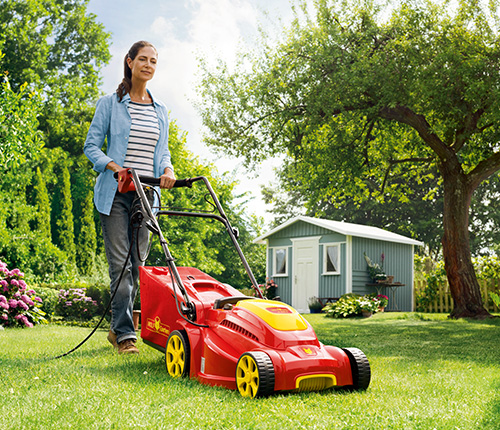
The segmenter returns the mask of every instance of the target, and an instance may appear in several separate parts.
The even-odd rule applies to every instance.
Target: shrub
[[[23,279],[24,275],[18,268],[9,271],[6,264],[0,261],[0,323],[4,326],[12,326],[31,327],[35,324],[45,321],[44,313],[41,309],[42,303],[42,299],[38,297],[33,289],[29,289]]]
[[[381,304],[381,300],[373,295],[368,295],[362,296],[352,293],[341,296],[337,302],[327,304],[323,309],[323,310],[327,317],[336,318],[342,318],[351,317],[359,315],[364,311],[373,312],[373,313],[377,312]]]
[[[72,288],[68,290],[61,289],[59,292],[58,302],[56,306],[56,313],[67,320],[89,320],[92,318],[97,307],[97,302],[90,297],[86,296],[86,288]]]
[[[36,287],[36,291],[38,296],[42,299],[42,303],[41,310],[46,314],[48,319],[51,319],[55,314],[58,301],[59,297],[59,291],[53,288],[45,287]]]

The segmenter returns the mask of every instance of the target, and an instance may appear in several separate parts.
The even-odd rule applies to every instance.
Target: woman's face
[[[153,78],[156,69],[157,61],[157,53],[155,49],[149,45],[145,47],[141,48],[134,59],[128,58],[127,62],[132,72],[132,80],[148,81]]]

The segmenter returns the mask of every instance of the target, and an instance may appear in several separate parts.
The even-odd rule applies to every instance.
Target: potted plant
[[[384,281],[386,279],[386,275],[384,270],[383,267],[383,258],[384,254],[382,254],[382,264],[374,263],[364,252],[364,256],[367,263],[368,269],[367,269],[371,280],[375,283],[376,282]]]
[[[379,294],[376,298],[378,301],[379,302],[378,309],[379,312],[384,312],[384,310],[388,303],[388,298],[386,295]]]
[[[316,297],[314,296],[308,299],[308,301],[309,309],[311,313],[320,313],[324,306],[323,305],[319,299]]]
[[[361,313],[363,317],[369,317],[373,315],[378,309],[378,304],[379,304],[378,300],[374,299],[364,296],[359,302],[359,306],[361,310]]]

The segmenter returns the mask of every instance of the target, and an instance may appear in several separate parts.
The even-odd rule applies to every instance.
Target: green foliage
[[[0,170],[20,168],[29,158],[36,157],[38,151],[40,151],[43,145],[40,135],[36,130],[38,125],[37,116],[40,111],[40,103],[39,98],[29,91],[26,85],[22,85],[17,93],[12,90],[8,79],[4,76],[4,80],[0,84]],[[0,68],[2,65],[2,53],[0,50]]]
[[[426,257],[416,255],[414,256],[415,266],[415,270],[417,273],[416,278],[421,277],[425,280],[425,288],[422,290],[417,292],[415,306],[416,310],[420,312],[426,310],[431,303],[433,303],[437,296],[440,286],[446,281],[446,273],[444,269],[444,261],[433,262]]]
[[[415,306],[417,311],[421,312],[428,308],[429,304],[433,303],[437,296],[440,286],[446,282],[446,273],[444,269],[444,262],[441,260],[433,261],[427,257],[416,255],[414,256],[415,280],[425,280],[425,288],[417,293]],[[495,281],[500,279],[500,259],[496,256],[492,255],[490,256],[483,256],[474,258],[473,263],[478,279],[483,280],[490,280]]]
[[[46,314],[46,318],[50,321],[55,315],[56,310],[56,306],[58,302],[59,296],[59,292],[53,288],[37,286],[35,288],[37,296],[42,300],[41,310]]]
[[[72,211],[73,205],[71,197],[71,191],[70,174],[67,167],[63,165],[62,172],[62,186],[61,186],[57,205],[55,205],[54,212],[56,216],[56,243],[60,249],[64,251],[71,262],[75,261],[75,252],[74,220]]]
[[[500,257],[493,255],[488,256],[482,256],[474,258],[473,261],[476,271],[478,278],[487,280],[494,279],[500,279]]]
[[[109,33],[105,32],[102,25],[96,22],[96,17],[86,12],[87,0],[2,0],[0,18],[0,49],[4,52],[3,69],[8,71],[13,88],[17,89],[26,81],[31,88],[36,88],[43,94],[44,106],[40,120],[40,129],[44,131],[47,147],[61,147],[66,151],[74,155],[80,155],[84,140],[92,115],[92,109],[89,102],[98,98],[99,70],[111,59],[108,47]]]
[[[94,221],[93,193],[91,188],[89,187],[86,198],[82,203],[81,211],[82,215],[81,225],[77,240],[76,260],[80,273],[87,275],[93,272],[95,259],[96,245],[96,231]]]
[[[50,213],[51,212],[50,208],[51,206],[44,178],[39,167],[37,167],[36,171],[34,188],[35,192],[35,205],[36,211],[35,222],[35,230],[37,230],[42,237],[51,238]]]
[[[493,302],[497,308],[500,308],[500,296],[498,294],[491,292],[490,291],[490,296]]]

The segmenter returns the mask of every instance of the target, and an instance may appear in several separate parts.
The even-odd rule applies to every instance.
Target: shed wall
[[[377,291],[375,287],[366,286],[366,284],[371,282],[367,270],[367,264],[364,256],[364,252],[375,263],[381,264],[381,254],[385,256],[383,267],[386,274],[394,276],[394,281],[399,282],[406,285],[395,289],[395,304],[392,299],[392,289],[385,287],[381,287],[381,293],[386,295],[390,298],[389,309],[395,309],[397,304],[397,309],[407,311],[412,311],[413,258],[413,245],[409,245],[391,242],[387,242],[357,237],[353,237],[352,246],[352,254],[353,292],[357,294],[363,294],[372,293]]]

